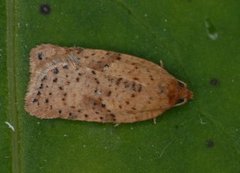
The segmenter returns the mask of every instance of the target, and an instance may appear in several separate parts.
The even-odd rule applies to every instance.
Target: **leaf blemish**
[[[213,148],[214,146],[215,145],[213,140],[212,139],[208,139],[206,142],[207,149],[208,148]]]
[[[47,4],[41,4],[40,7],[40,13],[44,15],[49,15],[51,11],[51,9],[49,5]]]
[[[213,86],[219,86],[220,85],[220,81],[218,79],[214,78],[212,78],[209,83]]]

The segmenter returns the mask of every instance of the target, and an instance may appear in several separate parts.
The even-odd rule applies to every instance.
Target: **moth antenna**
[[[187,84],[186,83],[182,81],[177,79],[177,81],[183,85],[185,87],[187,87]]]
[[[156,123],[156,118],[153,118],[153,124],[156,125],[157,121]]]
[[[163,68],[164,66],[164,64],[162,60],[159,61],[161,62],[159,62],[161,67]]]
[[[118,127],[120,124],[121,123],[118,123],[114,124],[114,127]]]

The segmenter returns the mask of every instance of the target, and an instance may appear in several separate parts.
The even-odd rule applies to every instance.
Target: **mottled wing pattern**
[[[27,95],[25,109],[32,115],[42,118],[58,118],[89,121],[123,123],[140,121],[153,118],[172,106],[169,103],[169,89],[172,83],[176,83],[175,78],[168,74],[163,68],[145,60],[132,56],[108,51],[92,49],[72,48],[64,48],[47,44],[41,45],[31,51],[30,56],[31,78]]]

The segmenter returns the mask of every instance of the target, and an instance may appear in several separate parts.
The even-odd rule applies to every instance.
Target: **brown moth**
[[[48,44],[42,44],[31,50],[30,55],[30,62],[31,78],[25,100],[25,110],[36,117],[46,119],[57,118],[108,123],[131,123],[155,118],[166,110],[174,106],[183,104],[192,98],[192,92],[188,90],[186,84],[176,79],[160,66],[146,60],[130,55],[103,50],[76,48],[66,48]]]

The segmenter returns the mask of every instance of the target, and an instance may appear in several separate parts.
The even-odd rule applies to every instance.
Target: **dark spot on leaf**
[[[128,105],[129,105],[129,101],[124,102]]]
[[[103,120],[103,117],[100,117],[100,120]]]
[[[40,13],[44,15],[49,15],[51,11],[51,9],[49,5],[47,4],[41,4],[40,7]]]
[[[62,101],[65,101],[65,98],[62,98]]]
[[[135,94],[131,94],[131,97],[135,97]]]
[[[90,57],[88,56],[84,56],[85,59],[88,59]]]
[[[66,76],[67,79],[68,77],[68,75],[64,75]]]
[[[77,110],[80,114],[81,110],[80,109]]]
[[[50,93],[49,91],[49,95],[52,95],[51,91]]]
[[[61,114],[62,112],[62,110],[59,110],[58,113]]]
[[[93,56],[96,54],[94,53],[90,54]]]
[[[39,91],[38,90],[37,95],[41,95],[41,92]]]
[[[50,101],[47,99],[45,99],[45,103],[48,103]]]
[[[123,106],[119,105],[119,108],[122,109],[122,107]]]
[[[95,113],[98,114],[100,113],[96,111]]]
[[[208,148],[213,148],[214,146],[215,145],[213,140],[212,139],[208,139],[206,142],[207,149]]]
[[[70,111],[69,116],[72,116],[72,113]]]
[[[88,114],[84,114],[84,115],[87,119],[88,115]]]
[[[115,59],[120,60],[121,60],[121,57],[119,56]]]
[[[53,108],[51,104],[50,107],[51,110]]]
[[[80,76],[83,74],[79,73],[77,74]]]
[[[66,93],[62,94],[65,96],[68,94]]]
[[[104,104],[101,105],[103,108],[107,106]]]
[[[72,109],[75,109],[75,106],[71,106]]]
[[[60,86],[59,89],[62,90],[63,90],[63,87]]]
[[[77,76],[76,81],[79,82],[79,77],[78,78]]]
[[[96,75],[96,73],[93,69],[92,72],[91,70],[92,74]]]
[[[209,83],[213,86],[219,86],[220,85],[220,81],[218,79],[214,78],[212,78]]]

